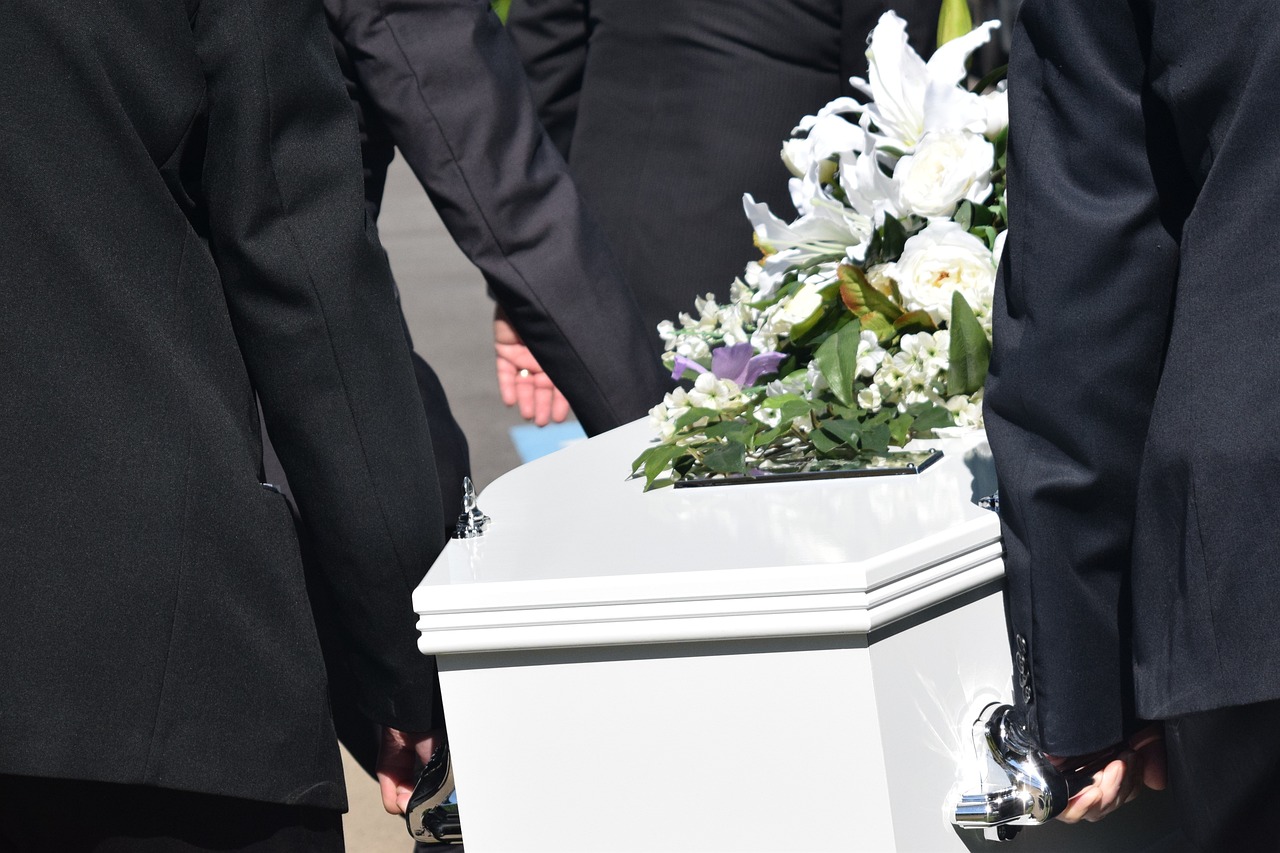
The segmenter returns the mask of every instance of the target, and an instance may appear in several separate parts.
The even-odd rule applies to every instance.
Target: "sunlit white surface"
[[[423,652],[437,653],[467,849],[473,853],[648,851],[956,851],[985,848],[979,834],[954,831],[944,811],[946,796],[961,780],[969,718],[986,700],[1007,699],[1011,678],[999,581],[1003,573],[998,519],[974,501],[996,489],[982,434],[941,444],[946,457],[919,475],[647,492],[624,475],[648,438],[644,423],[635,423],[515,470],[486,489],[478,504],[494,520],[484,537],[452,542],[415,594]],[[1018,850],[1141,852],[1168,826],[1159,799],[1130,807],[1096,827],[1038,827],[1017,838]]]
[[[453,541],[414,596],[424,654],[523,648],[863,632],[1000,577],[998,521],[974,502],[995,489],[987,450],[981,434],[940,444],[946,456],[920,474],[643,492],[640,480],[626,480],[627,465],[649,440],[645,423],[637,422],[519,468],[493,483],[480,497],[480,507],[494,519],[483,538]]]

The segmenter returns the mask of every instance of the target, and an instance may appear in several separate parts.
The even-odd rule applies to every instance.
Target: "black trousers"
[[[1280,821],[1275,800],[1280,788],[1280,700],[1211,711],[1168,720],[1165,727],[1169,766],[1169,782],[1185,838],[1204,853],[1258,853],[1280,850]]]
[[[249,853],[341,853],[344,849],[341,813],[313,807],[289,806],[142,786],[0,775],[0,853],[203,853],[207,851],[245,851]]]

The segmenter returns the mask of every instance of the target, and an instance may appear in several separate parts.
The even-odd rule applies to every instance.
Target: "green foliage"
[[[947,377],[947,390],[949,395],[973,394],[983,387],[990,360],[991,346],[981,325],[965,298],[958,291],[953,296],[950,329],[949,367]]]
[[[854,404],[856,397],[854,386],[861,327],[852,325],[847,325],[826,340],[817,350],[814,360],[818,369],[826,380],[834,396],[842,403],[850,406]]]
[[[886,296],[870,285],[863,270],[856,266],[847,263],[840,266],[838,272],[842,300],[845,305],[854,315],[859,317],[870,312],[878,313],[891,323],[903,314],[903,309]]]
[[[500,19],[505,23],[507,19],[512,0],[492,0],[491,5],[493,9]]]
[[[746,447],[742,442],[730,440],[722,444],[717,444],[703,454],[701,461],[711,472],[725,474],[746,472]]]

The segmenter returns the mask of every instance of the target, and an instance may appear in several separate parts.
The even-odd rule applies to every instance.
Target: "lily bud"
[[[972,19],[968,0],[942,0],[937,33],[937,43],[938,47],[952,40],[968,34],[973,28]]]

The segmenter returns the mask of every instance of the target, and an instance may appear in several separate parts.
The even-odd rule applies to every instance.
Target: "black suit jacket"
[[[1280,8],[1269,2],[1207,3],[1190,0],[1025,0],[1015,29],[1011,71],[1010,230],[997,294],[994,355],[987,393],[987,423],[1000,479],[1008,574],[1008,612],[1019,674],[1018,696],[1045,748],[1056,754],[1081,754],[1119,740],[1133,717],[1159,718],[1280,697],[1280,618],[1279,527],[1271,520],[1280,501],[1280,463],[1273,440],[1280,399],[1273,391],[1280,351],[1271,341],[1280,283],[1272,255],[1279,231],[1280,162],[1272,150],[1280,132]]]
[[[935,41],[940,0],[799,0],[783,3],[697,0],[513,0],[508,26],[527,68],[543,122],[563,153],[592,212],[597,216],[637,298],[647,327],[694,310],[694,298],[712,291],[723,302],[733,280],[758,253],[742,208],[742,194],[748,191],[784,217],[793,212],[779,148],[799,120],[849,90],[848,77],[865,74],[866,38],[884,10],[895,7],[910,21],[912,43],[927,57]]]
[[[0,525],[0,772],[142,784],[339,808],[345,800],[325,691],[324,674],[288,506],[281,495],[263,486],[255,391],[316,546],[317,569],[335,591],[344,649],[353,663],[358,703],[369,719],[414,731],[434,723],[432,661],[418,654],[410,595],[443,544],[429,439],[388,268],[366,222],[356,128],[328,42],[322,8],[309,0],[126,0],[107,4],[14,1],[0,7],[0,186]]]
[[[452,237],[483,273],[491,291],[541,365],[564,394],[587,433],[595,434],[643,416],[665,393],[656,334],[641,325],[635,303],[595,222],[587,213],[562,158],[549,143],[539,123],[517,55],[486,0],[324,0],[332,31],[362,128],[368,205],[376,218],[388,166],[397,147],[423,185]]]

